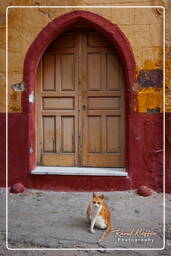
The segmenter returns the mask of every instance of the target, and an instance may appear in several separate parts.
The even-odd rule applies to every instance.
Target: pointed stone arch
[[[88,11],[82,11],[80,10],[67,13],[55,19],[46,25],[39,33],[27,51],[24,63],[23,79],[26,88],[22,96],[22,105],[23,113],[28,114],[27,122],[28,132],[27,145],[30,150],[28,150],[28,169],[30,170],[34,168],[36,164],[35,155],[35,104],[29,100],[29,95],[34,95],[35,87],[35,81],[37,72],[37,68],[40,60],[43,54],[48,47],[55,38],[65,31],[73,27],[78,21],[83,21],[106,37],[113,45],[120,56],[121,61],[124,69],[125,83],[126,87],[125,89],[126,93],[127,111],[128,113],[131,108],[132,103],[132,98],[131,87],[135,80],[135,68],[136,66],[134,56],[128,39],[127,38],[117,25],[112,23],[108,20],[98,15]],[[127,116],[127,122],[129,122]]]

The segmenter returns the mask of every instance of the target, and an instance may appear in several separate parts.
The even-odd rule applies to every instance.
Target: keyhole
[[[85,104],[84,106],[83,104],[82,109],[85,110],[86,108]]]

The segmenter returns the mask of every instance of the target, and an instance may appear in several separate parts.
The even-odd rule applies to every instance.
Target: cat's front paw
[[[95,230],[94,229],[90,229],[90,233],[94,234],[95,232]]]

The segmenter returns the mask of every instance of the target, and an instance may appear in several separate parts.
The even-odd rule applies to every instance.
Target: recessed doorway
[[[121,62],[118,54],[112,44],[98,32],[83,25],[78,25],[71,30],[64,33],[55,40],[46,50],[40,62],[37,77],[36,101],[37,115],[37,164],[47,166],[62,166],[107,167],[125,167],[125,108],[124,85],[124,77]]]

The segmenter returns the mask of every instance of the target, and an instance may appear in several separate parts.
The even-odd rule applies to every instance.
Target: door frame
[[[35,149],[36,142],[35,133],[36,135],[35,126],[36,128],[35,111],[35,89],[37,70],[39,62],[43,54],[48,47],[55,38],[67,30],[73,27],[79,21],[83,21],[106,37],[113,45],[119,54],[123,67],[124,71],[125,85],[125,104],[126,112],[125,110],[126,130],[126,154],[127,170],[129,173],[129,153],[131,149],[131,144],[130,137],[131,130],[129,129],[131,120],[131,113],[133,113],[133,106],[135,103],[135,95],[132,89],[132,85],[134,84],[136,76],[136,65],[134,56],[129,42],[127,38],[117,25],[112,23],[108,20],[98,15],[88,11],[74,11],[65,14],[55,19],[49,23],[42,29],[33,42],[27,51],[24,63],[23,79],[25,86],[25,90],[22,95],[22,110],[24,115],[27,116],[27,137],[25,142],[28,149],[27,155],[27,159],[25,159],[26,166],[29,174],[36,166],[36,147]]]

